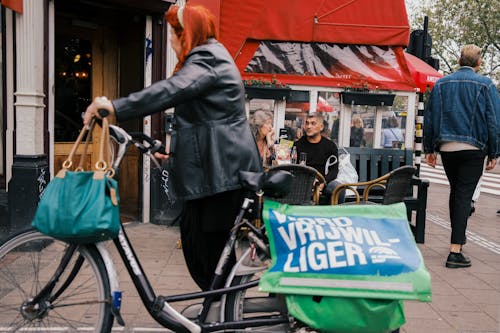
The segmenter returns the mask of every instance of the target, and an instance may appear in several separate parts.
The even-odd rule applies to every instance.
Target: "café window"
[[[82,114],[90,103],[91,99],[91,84],[92,60],[91,43],[87,40],[75,37],[58,37],[56,42],[55,57],[56,74],[55,83],[55,115],[54,138],[56,142],[68,142],[75,141],[82,126]]]
[[[303,135],[303,126],[305,122],[305,118],[310,108],[309,104],[310,92],[308,91],[301,91],[295,90],[291,92],[291,97],[286,101],[285,116],[284,127],[287,132],[287,139],[294,141],[300,139]]]
[[[285,128],[290,132],[290,136],[294,141],[303,136],[303,127],[307,113],[317,112],[322,115],[324,124],[322,135],[337,142],[339,133],[340,96],[339,93],[330,91],[319,91],[315,92],[305,91],[292,91],[291,98],[286,102],[285,121]],[[317,103],[310,103],[311,98],[315,98]]]
[[[326,91],[319,91],[317,96],[316,111],[322,113],[324,121],[324,126],[323,135],[338,144],[339,132],[341,124],[340,123],[340,95],[338,92]]]
[[[394,104],[389,106],[357,105],[346,105],[345,107],[351,110],[349,137],[348,146],[353,147],[382,148],[405,148],[404,143],[406,139],[408,97],[397,95],[394,99]]]
[[[355,105],[352,111],[352,114],[350,128],[350,134],[349,147],[374,147],[375,121],[375,116],[377,109],[375,106],[361,105]]]
[[[380,147],[385,148],[405,148],[404,144],[406,137],[407,109],[408,97],[404,96],[396,96],[393,105],[387,108],[388,110],[382,114]]]

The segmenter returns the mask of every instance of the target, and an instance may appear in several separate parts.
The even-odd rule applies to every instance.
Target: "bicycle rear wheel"
[[[225,313],[225,321],[238,321],[248,319],[257,318],[261,316],[280,315],[287,315],[286,306],[284,298],[280,295],[271,295],[259,292],[256,287],[250,289],[242,290],[227,294]],[[284,324],[247,328],[244,330],[237,330],[233,332],[267,332],[280,333],[291,332],[290,324],[286,323]],[[231,284],[233,286],[246,283],[259,278],[259,275],[245,275],[241,276],[236,276],[233,280]]]
[[[285,300],[282,295],[271,294],[260,292],[258,286],[229,293],[222,299],[225,300],[224,322],[259,319],[271,316],[275,317],[279,316],[287,318],[287,310]],[[245,238],[240,238],[235,246],[237,262],[232,270],[230,286],[235,286],[259,279],[270,263],[270,258],[259,250],[252,256],[249,241]],[[266,326],[254,327],[249,327],[242,331],[237,330],[233,332],[266,332],[281,333],[290,332],[290,323],[286,322],[281,324],[274,324]]]
[[[69,245],[33,230],[28,230],[12,237],[0,245],[0,331],[15,332],[19,331],[42,332],[54,331],[75,332],[79,331],[94,332],[110,332],[113,322],[113,318],[110,307],[111,301],[108,275],[101,257],[94,245],[82,246],[78,247],[65,270],[53,290],[37,304],[29,303],[33,298],[47,283],[53,275]],[[63,290],[59,295],[55,295],[59,290]],[[70,274],[73,269],[74,277]]]

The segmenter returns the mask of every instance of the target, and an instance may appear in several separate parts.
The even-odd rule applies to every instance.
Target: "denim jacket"
[[[456,72],[437,81],[432,91],[425,111],[424,122],[424,153],[432,153],[439,150],[441,144],[445,142],[458,142],[470,144],[485,152],[490,159],[500,157],[500,99],[497,89],[491,80],[474,72],[473,68],[464,66]]]

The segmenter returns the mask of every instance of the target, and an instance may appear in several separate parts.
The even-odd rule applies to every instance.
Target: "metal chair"
[[[370,181],[348,184],[342,184],[336,187],[331,196],[331,204],[334,205],[338,204],[339,196],[342,191],[351,190],[355,194],[356,204],[360,203],[361,199],[360,191],[362,194],[362,199],[363,203],[372,202],[380,203],[385,205],[404,201],[405,197],[409,192],[411,188],[411,181],[416,172],[416,168],[412,166],[402,166],[380,177]],[[379,188],[383,191],[377,196],[369,193],[375,188]]]
[[[271,167],[267,172],[275,172],[279,170],[284,170],[290,172],[294,177],[291,186],[291,191],[286,196],[272,200],[282,203],[298,205],[309,205],[318,204],[322,186],[320,185],[325,183],[325,178],[315,169],[306,165],[296,164],[285,164]]]

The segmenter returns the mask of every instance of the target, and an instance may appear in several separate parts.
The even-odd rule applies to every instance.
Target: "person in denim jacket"
[[[490,79],[476,73],[481,65],[481,49],[474,45],[467,45],[462,48],[459,63],[460,67],[456,72],[437,81],[432,91],[425,111],[424,124],[424,148],[427,164],[434,168],[436,164],[436,152],[440,152],[443,166],[450,184],[449,209],[451,225],[451,239],[450,252],[445,265],[449,268],[471,267],[471,260],[462,254],[462,246],[466,241],[465,235],[472,197],[477,184],[482,174],[485,158],[487,158],[486,171],[494,168],[500,153],[500,100],[498,92],[494,84]]]

